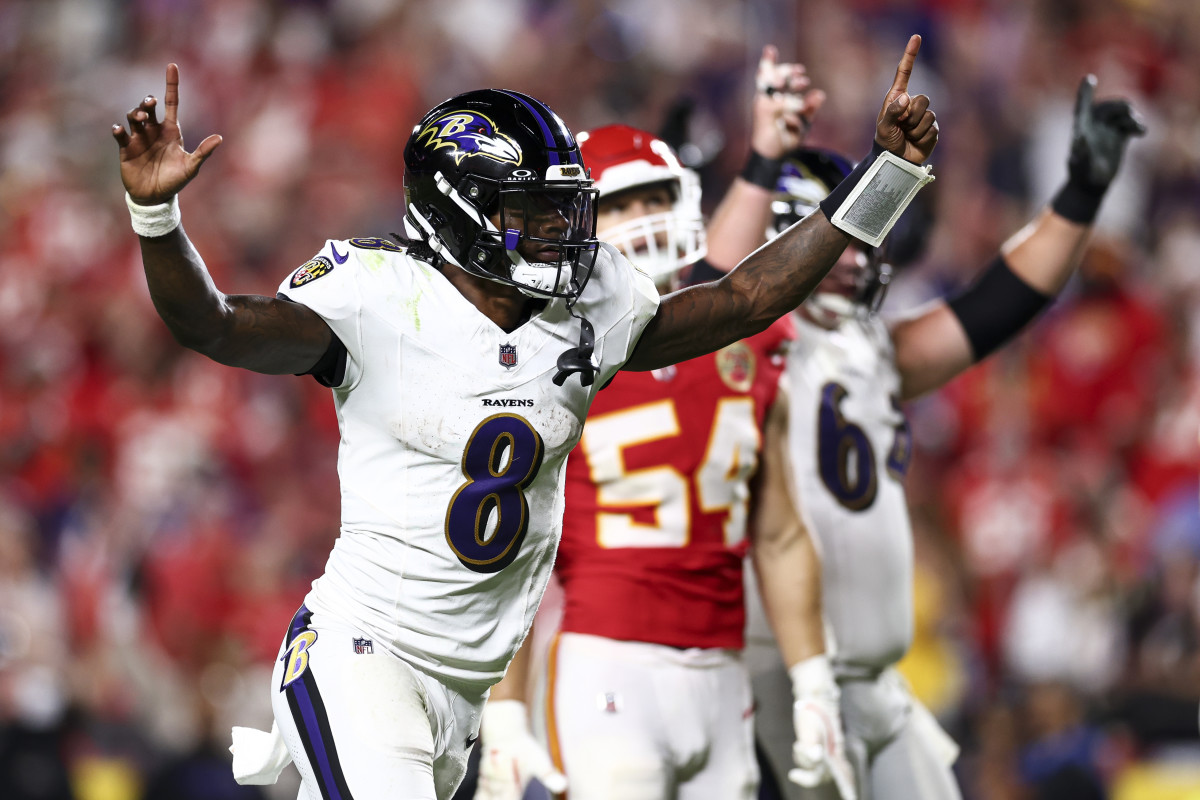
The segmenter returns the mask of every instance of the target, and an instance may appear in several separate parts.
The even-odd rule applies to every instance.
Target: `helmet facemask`
[[[806,301],[805,308],[821,323],[832,327],[852,318],[865,318],[878,312],[885,298],[892,274],[890,266],[880,258],[877,250],[863,243],[855,242],[848,247],[848,252],[853,252],[856,264],[849,268],[838,263]]]
[[[594,335],[590,323],[574,308],[591,276],[599,244],[595,237],[597,193],[582,160],[574,135],[554,112],[535,98],[506,89],[479,89],[450,98],[431,109],[413,129],[404,150],[406,213],[404,223],[407,235],[418,244],[419,250],[473,275],[513,287],[532,298],[563,298],[567,312],[580,321],[580,345],[561,354],[555,382],[560,384],[577,372],[584,387],[591,385],[598,368],[594,356]]]
[[[501,186],[497,213],[500,224],[498,229],[488,219],[488,230],[481,233],[476,247],[501,247],[511,265],[509,279],[525,293],[534,297],[578,297],[589,279],[593,268],[598,246],[596,235],[596,189],[579,189],[579,183],[546,181],[540,189],[530,190],[522,186]]]
[[[598,245],[595,235],[597,192],[586,179],[496,179],[479,175],[464,175],[455,186],[439,171],[433,178],[445,203],[431,203],[422,208],[410,201],[409,214],[420,229],[421,237],[444,259],[470,273],[500,283],[515,286],[526,295],[537,298],[562,297],[572,301],[581,294],[591,274]],[[580,170],[577,166],[551,167],[550,171]]]
[[[643,272],[651,277],[660,291],[677,288],[686,269],[704,257],[706,246],[699,178],[694,171],[685,167],[668,144],[651,133],[624,125],[609,125],[579,134],[581,152],[600,193],[602,211],[598,238],[613,245]]]
[[[700,187],[695,174],[688,170],[677,179],[634,186],[601,198],[601,203],[620,202],[620,195],[658,187],[670,195],[668,209],[625,220],[597,232],[598,238],[613,245],[650,277],[661,290],[677,289],[685,269],[704,257],[706,250],[705,228],[700,208]]]
[[[804,303],[811,316],[826,326],[834,327],[849,319],[876,314],[883,303],[892,275],[891,267],[884,260],[882,247],[878,248],[856,241],[849,246],[855,251],[855,267],[836,265]],[[773,239],[789,227],[818,209],[820,201],[853,169],[851,163],[836,154],[812,149],[801,149],[786,160],[777,183],[776,192],[771,205],[772,223],[766,232],[767,240]]]

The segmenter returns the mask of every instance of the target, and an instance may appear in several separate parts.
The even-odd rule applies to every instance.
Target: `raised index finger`
[[[770,94],[776,89],[777,75],[776,63],[778,55],[777,49],[772,45],[765,45],[758,66],[756,74],[756,88],[758,92]]]
[[[916,55],[919,51],[922,39],[919,35],[913,34],[908,41],[905,51],[899,63],[892,86],[888,94],[889,98],[893,98],[907,91],[909,78],[911,74]]]
[[[1095,88],[1097,84],[1096,76],[1087,73],[1078,86],[1075,108],[1075,125],[1077,131],[1082,129],[1091,114]]]
[[[179,98],[178,92],[179,76],[179,70],[176,64],[172,63],[167,65],[166,76],[166,89],[164,97],[164,122],[176,123]]]

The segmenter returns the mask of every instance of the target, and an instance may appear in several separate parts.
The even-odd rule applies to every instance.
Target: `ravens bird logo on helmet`
[[[600,244],[595,235],[597,194],[583,161],[575,137],[560,117],[538,100],[513,90],[481,89],[452,97],[430,110],[413,129],[404,151],[405,233],[409,239],[420,242],[434,258],[485,279],[512,286],[531,298],[562,301],[569,313],[581,319],[580,345],[563,353],[556,383],[578,371],[585,386],[591,384],[594,371],[592,325],[573,309],[590,278]]]
[[[521,165],[522,155],[520,148],[512,138],[497,131],[495,123],[483,114],[467,110],[456,110],[436,118],[424,126],[416,136],[416,140],[434,149],[453,148],[451,155],[460,166],[463,159],[472,156],[480,156],[515,165]]]

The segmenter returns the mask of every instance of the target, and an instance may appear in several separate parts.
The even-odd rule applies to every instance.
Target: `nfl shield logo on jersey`
[[[353,638],[354,652],[359,655],[366,654],[373,654],[373,642],[371,639],[361,638]]]
[[[510,369],[516,366],[518,360],[517,355],[517,351],[515,345],[505,344],[499,344],[499,363],[507,369]]]

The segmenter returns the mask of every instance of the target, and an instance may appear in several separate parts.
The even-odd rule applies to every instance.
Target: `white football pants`
[[[463,778],[470,746],[478,735],[480,713],[486,697],[466,698],[395,656],[344,622],[301,607],[290,624],[272,678],[274,716],[302,778],[301,800],[448,800]]]
[[[748,800],[756,796],[759,777],[753,742],[753,706],[748,678],[737,652],[718,649],[681,649],[639,642],[617,641],[589,635],[562,633],[550,647],[547,681],[547,733],[552,756],[568,778],[570,800]]]
[[[891,667],[872,680],[839,680],[842,718],[848,758],[855,769],[860,800],[962,800],[951,766],[954,758],[951,741],[909,691],[902,677]],[[758,705],[756,725],[760,744],[786,800],[838,800],[838,793],[832,783],[813,789],[804,789],[785,779],[792,762],[792,745],[795,740],[792,717],[792,685],[774,644],[751,644],[747,651],[751,661],[753,691]]]

